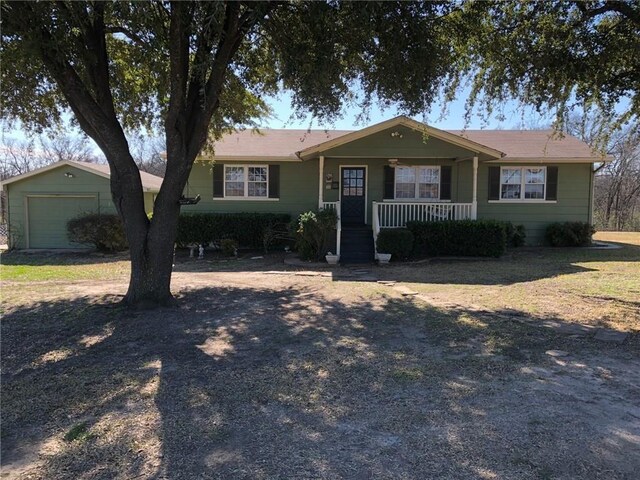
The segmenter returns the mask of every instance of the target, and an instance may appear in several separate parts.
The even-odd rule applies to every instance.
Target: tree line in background
[[[70,135],[57,131],[32,136],[25,139],[5,138],[0,143],[0,180],[24,174],[60,161],[73,161],[95,163],[107,163],[102,153],[93,149],[87,137]],[[164,176],[165,162],[162,156],[164,149],[163,140],[159,137],[140,134],[134,134],[129,137],[129,143],[134,159],[140,170],[162,177]]]
[[[58,131],[50,132],[34,135],[24,139],[6,138],[0,142],[0,181],[16,176],[25,174],[37,169],[62,161],[71,161],[95,163],[107,163],[102,153],[93,149],[91,144],[87,138],[82,136],[74,136]],[[140,134],[134,134],[129,136],[129,142],[133,157],[140,170],[163,178],[166,164],[162,156],[164,149],[163,140],[159,137]],[[0,193],[0,223],[5,223],[6,215],[6,204],[5,193],[2,189]]]
[[[594,207],[593,224],[597,230],[630,231],[640,231],[640,125],[636,123],[625,125],[619,128],[613,128],[606,118],[596,113],[588,115],[571,115],[565,124],[565,131],[581,139],[594,148],[605,131],[608,141],[606,152],[613,159],[599,168],[594,179]]]

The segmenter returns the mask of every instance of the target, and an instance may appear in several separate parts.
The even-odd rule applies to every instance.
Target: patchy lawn
[[[123,259],[30,256],[29,266],[11,255],[2,258],[2,478],[44,479],[181,478],[567,478],[635,478],[640,462],[640,247],[628,244],[617,250],[523,249],[502,260],[423,263],[377,267],[326,269],[314,276],[283,266],[279,255],[259,260],[177,259],[174,286],[180,308],[147,312],[128,312],[115,304],[126,289],[127,266]],[[589,326],[630,333],[622,344],[596,340]],[[39,274],[40,266],[57,267],[55,275]],[[376,279],[398,282],[394,285],[379,284]]]

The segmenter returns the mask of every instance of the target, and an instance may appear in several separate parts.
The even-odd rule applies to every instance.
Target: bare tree
[[[637,122],[622,128],[607,132],[607,136],[610,140],[606,152],[613,157],[613,161],[604,165],[595,177],[594,220],[597,228],[604,230],[640,230],[640,126]],[[601,115],[595,113],[589,116],[573,116],[567,122],[567,132],[580,138],[594,148],[598,138],[602,138],[603,130],[611,129],[611,123]]]
[[[3,180],[10,177],[23,174],[40,167],[46,164],[36,154],[33,140],[17,140],[12,138],[4,141],[4,144],[0,148],[0,179]]]
[[[91,145],[86,138],[56,134],[52,135],[41,135],[35,138],[20,140],[13,138],[6,138],[0,146],[0,178],[3,179],[24,174],[36,169],[64,160],[98,163],[105,163],[104,158],[93,150]]]
[[[164,157],[165,145],[164,138],[160,136],[137,134],[132,134],[128,137],[132,156],[140,170],[160,177],[164,177],[166,166],[166,161]]]
[[[596,194],[595,201],[597,218],[603,229],[622,230],[640,230],[640,130],[636,124],[615,133],[612,137],[610,153],[614,157],[614,161],[606,165],[596,179]]]
[[[72,136],[57,134],[47,136],[41,135],[38,139],[39,149],[39,153],[43,158],[46,164],[53,163],[64,160],[97,163],[105,163],[106,161],[101,154],[97,154],[89,140],[83,136]]]

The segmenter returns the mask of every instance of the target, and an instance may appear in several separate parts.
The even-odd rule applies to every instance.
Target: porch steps
[[[374,253],[373,232],[371,228],[366,226],[343,226],[341,233],[341,242],[340,263],[346,264],[363,263],[372,263],[374,260]]]

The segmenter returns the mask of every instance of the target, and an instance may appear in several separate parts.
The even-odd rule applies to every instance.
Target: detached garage
[[[14,248],[39,249],[68,249],[81,247],[68,241],[66,227],[68,220],[86,213],[117,213],[111,198],[110,183],[110,170],[108,165],[69,161],[62,161],[28,173],[2,181],[2,186],[6,193],[7,203],[7,215],[9,247]],[[146,212],[152,212],[154,196],[160,189],[162,178],[141,171]]]

